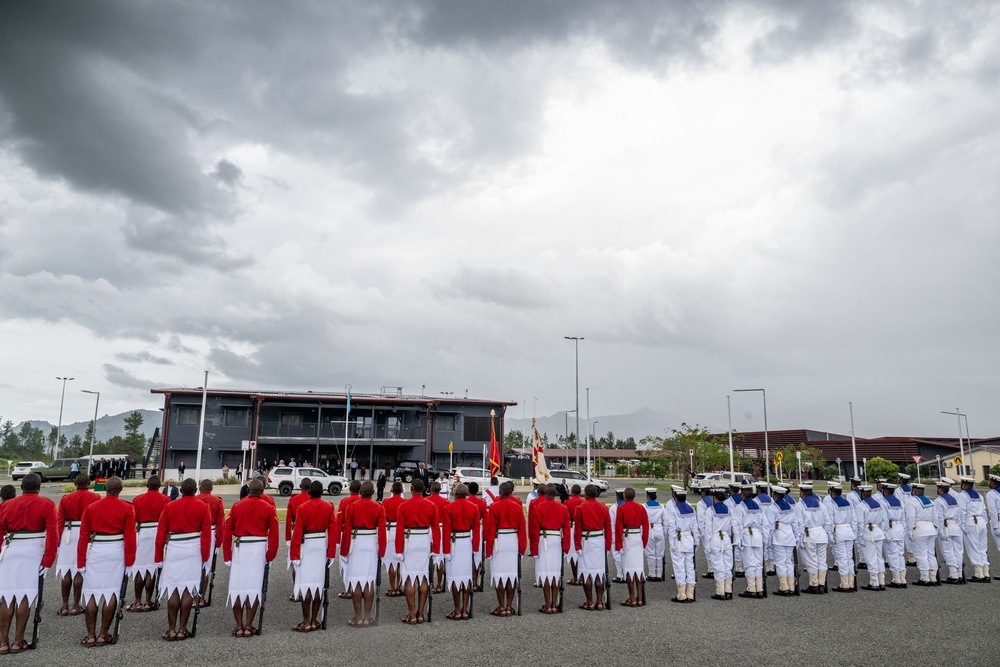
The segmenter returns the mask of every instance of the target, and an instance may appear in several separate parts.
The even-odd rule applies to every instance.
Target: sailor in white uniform
[[[733,536],[732,513],[725,501],[727,497],[726,489],[717,489],[715,496],[715,500],[711,508],[707,511],[701,539],[706,543],[706,555],[712,563],[716,587],[716,592],[710,597],[717,600],[732,600]]]
[[[613,583],[625,583],[621,557],[621,551],[614,549],[614,545],[612,545],[613,557],[616,573]],[[615,489],[616,497],[616,502],[615,506],[610,508],[612,536],[615,534],[615,530],[616,508],[624,503],[624,488]]]
[[[961,477],[961,492],[956,495],[962,510],[962,522],[964,533],[965,550],[973,569],[973,574],[967,581],[979,583],[987,583],[991,581],[987,554],[988,540],[988,516],[986,504],[982,495],[974,489],[975,481],[972,477]]]
[[[882,486],[883,504],[887,519],[887,528],[884,546],[885,558],[893,581],[886,585],[891,588],[906,588],[906,567],[904,553],[904,539],[907,532],[905,518],[905,507],[903,503],[895,494],[897,485],[886,482]]]
[[[912,499],[912,489],[910,485],[911,475],[903,473],[898,474],[899,486],[892,492],[896,497],[900,499],[904,506]],[[912,542],[908,530],[904,540],[906,566],[915,566],[916,562],[913,550]]]
[[[746,485],[741,488],[743,499],[733,517],[735,545],[745,568],[747,589],[738,595],[745,598],[758,599],[764,597],[763,550],[767,535],[765,528],[767,521],[764,512],[753,497],[753,486]]]
[[[813,492],[813,484],[804,481],[800,486],[800,502],[796,504],[795,510],[802,532],[800,547],[801,561],[809,577],[809,586],[801,592],[812,594],[822,594],[828,592],[826,583],[827,571],[827,553],[828,535],[826,527],[829,521],[829,516],[822,506],[820,499]]]
[[[704,525],[707,514],[714,504],[713,492],[710,487],[701,487],[699,490],[701,497],[700,501],[695,505],[699,535],[704,535]],[[709,560],[707,552],[708,545],[702,541],[705,559],[707,564],[707,572],[701,577],[705,579],[714,579],[714,575],[712,562]]]
[[[925,484],[915,483],[911,485],[911,500],[905,507],[906,522],[919,572],[919,579],[912,583],[917,586],[929,586],[940,585],[938,578],[938,563],[934,545],[937,533],[935,522],[935,508],[933,502],[924,495]]]
[[[885,591],[885,584],[884,559],[882,549],[888,527],[885,509],[872,495],[873,488],[869,484],[859,487],[861,498],[855,508],[856,523],[855,531],[858,536],[859,550],[863,550],[868,567],[869,575],[869,584],[861,588],[871,591]]]
[[[851,491],[846,494],[845,497],[851,505],[852,509],[856,510],[857,505],[861,499],[860,485],[862,484],[862,480],[858,477],[853,477],[849,480],[851,485]],[[864,551],[859,545],[856,569],[860,570],[867,569]],[[860,533],[857,538],[860,540]]]
[[[840,578],[839,586],[833,589],[837,592],[855,592],[855,584],[854,545],[856,539],[854,510],[850,504],[843,496],[840,484],[830,483],[828,487],[829,494],[825,505],[829,518],[827,528],[831,541],[831,548],[838,570]]]
[[[767,493],[770,486],[768,482],[757,482],[755,485],[757,492],[755,499],[757,503],[761,508],[765,516],[765,542],[763,552],[765,576],[775,576],[775,571],[774,560],[772,552],[771,540],[776,512],[773,499]]]
[[[696,574],[695,569],[695,552],[700,541],[699,525],[695,510],[686,500],[686,492],[682,487],[672,486],[675,503],[670,511],[665,511],[667,536],[670,542],[671,562],[678,594],[670,600],[680,603],[695,603]]]
[[[735,520],[736,515],[741,511],[742,500],[741,485],[736,483],[730,483],[728,496],[725,501],[731,512]],[[742,578],[745,576],[744,566],[740,549],[736,549],[734,553],[734,578]]]
[[[946,564],[949,569],[949,575],[943,582],[950,584],[965,584],[962,572],[964,556],[962,513],[956,495],[950,492],[951,487],[956,483],[948,477],[941,477],[937,484],[937,491],[938,495],[934,502],[934,521],[938,531],[938,542]]]
[[[774,530],[772,534],[772,551],[775,561],[775,567],[779,582],[779,589],[775,594],[781,596],[792,596],[796,594],[796,575],[794,567],[793,552],[799,541],[801,529],[794,506],[789,504],[786,498],[787,488],[778,485],[771,487],[774,495]]]
[[[666,515],[663,505],[657,501],[657,488],[645,488],[646,498],[645,507],[649,521],[649,537],[645,553],[647,561],[648,581],[663,581],[664,575]]]
[[[989,474],[989,483],[990,491],[985,494],[991,530],[994,540],[994,546],[1000,550],[1000,475]],[[1000,576],[993,578],[1000,581]]]

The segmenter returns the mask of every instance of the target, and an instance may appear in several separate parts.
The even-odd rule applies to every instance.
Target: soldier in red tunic
[[[321,628],[320,608],[324,597],[328,592],[322,589],[326,571],[336,556],[336,551],[340,536],[340,527],[334,505],[322,499],[323,484],[313,480],[308,491],[309,499],[298,507],[290,544],[290,558],[297,575],[292,595],[301,600],[303,621],[291,629],[298,632],[309,632]]]
[[[632,607],[645,606],[644,589],[644,571],[645,551],[649,537],[649,520],[645,507],[635,501],[635,488],[627,487],[624,493],[625,502],[616,507],[615,534],[615,550],[622,552],[622,569],[629,589],[629,598],[620,604]]]
[[[353,479],[349,485],[349,496],[341,501],[337,508],[338,523],[343,531],[344,515],[347,509],[355,502],[360,499],[360,494],[361,482]],[[339,567],[344,589],[337,597],[341,599],[352,599],[352,594],[347,590],[346,575],[343,561],[340,561]],[[341,543],[343,540],[343,533],[340,538]]]
[[[57,515],[57,529],[60,537],[58,557],[56,564],[56,576],[60,577],[62,600],[62,606],[56,614],[60,616],[78,615],[85,612],[80,606],[83,578],[76,566],[77,547],[80,533],[80,524],[84,510],[90,504],[99,500],[102,496],[89,490],[90,478],[87,473],[79,473],[74,480],[75,491],[63,496],[59,503]],[[72,609],[70,607],[69,598],[72,591],[73,597]]]
[[[161,638],[168,641],[183,640],[190,636],[187,625],[194,600],[200,596],[203,579],[204,564],[208,561],[215,541],[212,529],[212,515],[208,505],[194,496],[197,488],[194,479],[188,478],[181,483],[181,497],[167,506],[160,515],[156,539],[156,561],[162,568],[160,579],[160,594],[167,599],[168,627]]]
[[[569,512],[571,524],[571,529],[575,528],[576,514],[578,507],[583,501],[582,490],[579,484],[574,484],[571,489],[571,496],[566,500],[564,504]],[[571,543],[570,551],[567,557],[571,568],[572,577],[568,584],[571,585],[579,585],[582,583],[578,576],[578,560],[579,556],[574,544]]]
[[[479,545],[475,553],[473,575],[474,588],[475,592],[482,592],[482,588],[479,584],[480,571],[484,550],[484,542],[483,537],[485,533],[484,529],[486,514],[488,510],[488,505],[486,500],[478,495],[479,491],[479,485],[475,482],[470,482],[468,486],[469,492],[469,501],[477,505],[480,513],[480,532],[481,536]]]
[[[578,567],[578,575],[583,584],[586,600],[579,608],[587,610],[604,610],[604,590],[606,585],[607,553],[612,548],[612,537],[610,513],[607,507],[597,499],[598,490],[595,485],[589,484],[584,488],[585,500],[578,506],[574,531],[574,545],[579,554]],[[596,583],[596,600],[592,594]]]
[[[221,548],[223,539],[225,515],[225,505],[221,498],[212,494],[214,486],[212,481],[204,478],[199,484],[199,493],[196,497],[200,501],[207,504],[211,520],[211,526],[214,536],[213,552],[217,554]],[[202,591],[208,592],[210,575],[214,570],[215,560],[210,553],[210,560],[206,561],[205,570],[203,578]],[[207,593],[198,600],[199,607],[207,606]]]
[[[439,523],[438,512],[435,504],[423,496],[424,482],[415,478],[411,485],[411,497],[400,505],[397,515],[396,550],[401,554],[401,572],[408,608],[408,615],[402,618],[402,622],[409,624],[416,624],[424,622],[424,609],[427,599],[429,584],[428,574],[431,555],[440,552],[439,533],[432,528]]]
[[[369,479],[361,484],[360,499],[351,504],[344,514],[344,523],[342,527],[341,558],[347,560],[345,567],[347,586],[352,595],[355,617],[347,624],[353,627],[372,625],[374,621],[371,615],[374,599],[377,572],[386,549],[386,519],[383,507],[372,499],[375,491],[374,485]]]
[[[28,473],[21,480],[22,496],[2,502],[0,514],[0,541],[3,545],[0,561],[0,653],[18,653],[30,647],[24,638],[31,606],[37,603],[39,576],[43,578],[56,559],[58,540],[56,507],[52,500],[39,496],[41,477],[35,473]],[[14,639],[8,642],[10,626],[16,615]]]
[[[538,610],[545,614],[554,614],[558,612],[558,593],[563,555],[568,553],[571,540],[571,529],[569,512],[563,504],[555,501],[557,490],[554,483],[543,485],[541,498],[529,506],[529,543],[532,555],[535,559],[535,583],[543,588],[545,604]]]
[[[284,529],[286,550],[290,548],[291,537],[298,507],[303,503],[309,499],[309,490],[312,480],[308,477],[301,479],[300,486],[300,491],[297,495],[290,497],[287,503]],[[290,549],[287,553],[287,569],[291,570],[292,577],[293,593],[289,598],[289,601],[295,601],[296,597],[294,593],[296,570],[291,566]]]
[[[511,496],[514,488],[513,483],[508,481],[500,485],[500,496],[490,507],[484,527],[486,546],[485,556],[491,559],[491,585],[495,588],[499,606],[489,613],[496,616],[512,616],[515,612],[513,604],[515,592],[519,579],[519,559],[525,552],[527,545],[525,517],[522,503]]]
[[[236,637],[253,637],[258,631],[252,624],[260,605],[265,567],[265,562],[270,563],[277,554],[280,526],[273,506],[262,498],[263,483],[255,478],[248,485],[249,495],[233,505],[225,522],[223,549],[225,564],[231,568],[227,604],[232,605],[236,626],[232,634]]]
[[[448,499],[440,493],[442,488],[440,481],[433,481],[430,486],[430,494],[427,498],[437,507],[438,513],[438,522],[436,528],[439,535],[439,541],[441,538],[442,521],[444,509],[449,505]],[[445,577],[445,566],[443,554],[436,554],[433,558],[435,564],[435,568],[437,579],[437,585],[433,588],[433,593],[443,593],[445,589],[444,581]]]
[[[469,500],[468,487],[459,483],[455,488],[455,501],[444,507],[442,525],[442,544],[447,570],[447,577],[453,597],[454,610],[446,616],[453,620],[470,619],[469,604],[471,591],[474,584],[474,553],[479,550],[480,538],[480,514],[478,506]]]
[[[154,582],[156,570],[155,559],[155,539],[159,518],[164,508],[171,500],[160,492],[160,478],[153,474],[146,482],[147,491],[132,500],[137,526],[137,544],[136,559],[131,572],[134,579],[134,602],[125,609],[131,612],[153,611]],[[145,592],[146,602],[142,602],[143,592]]]
[[[133,566],[136,555],[136,523],[133,505],[119,499],[123,484],[119,477],[111,476],[105,483],[106,496],[86,507],[81,522],[81,535],[88,538],[78,540],[78,567],[84,570],[83,601],[86,606],[86,618],[87,635],[80,643],[86,646],[105,645],[111,642],[109,631],[119,603],[124,603],[119,598],[121,587],[128,567]],[[101,624],[99,633],[96,625],[99,606],[101,610]]]
[[[385,511],[387,524],[387,554],[384,562],[388,576],[388,589],[386,593],[387,597],[397,597],[403,595],[402,586],[402,579],[400,575],[400,554],[395,550],[397,514],[399,506],[404,502],[403,493],[403,484],[399,481],[394,481],[391,487],[391,495],[381,503]]]

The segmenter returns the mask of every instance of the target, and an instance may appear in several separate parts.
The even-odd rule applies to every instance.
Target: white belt
[[[3,556],[12,540],[41,539],[46,537],[46,531],[13,531],[7,533],[4,537],[2,545],[0,545],[0,560],[2,560]]]
[[[980,517],[978,516],[971,516],[967,519],[967,523],[975,525],[975,532],[979,534],[983,529],[982,525],[986,523],[986,519],[984,516],[982,522],[979,521]]]
[[[71,532],[72,528],[79,528],[81,525],[81,521],[65,521],[65,527],[64,534],[65,536],[63,540],[65,544],[69,544],[71,539]]]
[[[396,526],[396,522],[394,521],[387,521],[387,528],[392,528]]]
[[[517,529],[499,529],[498,531],[497,529],[497,534],[515,534],[518,532]]]
[[[93,544],[99,542],[116,542],[124,540],[124,535],[120,533],[118,534],[103,534],[91,533],[86,552],[87,557],[89,557]]]
[[[377,529],[353,529],[351,532],[351,536],[352,540],[349,549],[349,555],[353,552],[357,536],[377,535]]]
[[[641,528],[623,528],[623,534],[626,535],[641,534]],[[628,550],[628,539],[623,540],[623,552]]]
[[[318,539],[325,538],[327,534],[325,531],[306,531],[303,535],[303,540]]]
[[[451,537],[452,541],[459,539],[470,537],[472,536],[472,531],[451,531]]]
[[[268,537],[260,536],[236,536],[235,541],[235,547],[233,555],[233,564],[239,564],[239,553],[240,545],[244,543],[253,543],[266,542]]]
[[[540,529],[540,537],[557,536],[561,536],[561,529]],[[546,552],[548,549],[548,540],[542,540],[543,547]]]
[[[199,532],[189,532],[185,533],[168,533],[168,541],[182,541],[200,538],[202,534]]]
[[[158,526],[158,522],[142,522],[137,524],[137,531],[140,531],[145,528],[155,528]]]
[[[408,548],[409,538],[412,535],[422,535],[430,533],[430,527],[417,527],[415,528],[406,528],[405,533],[404,554],[408,552]]]
[[[582,531],[583,543],[582,552],[586,552],[588,543],[592,538],[604,536],[604,530],[592,530],[590,531]]]

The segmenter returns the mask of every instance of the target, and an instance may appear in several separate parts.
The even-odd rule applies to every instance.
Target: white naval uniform
[[[788,503],[786,498],[774,501],[775,511],[775,526],[772,536],[772,552],[774,556],[776,573],[779,578],[792,580],[795,576],[793,560],[793,550],[797,546],[801,529],[798,518],[793,506]]]
[[[718,582],[726,581],[726,592],[731,592],[733,569],[732,513],[724,502],[716,502],[706,513],[702,536],[702,540],[705,544],[706,555],[712,564],[718,592]]]
[[[845,580],[844,576],[855,576],[854,553],[854,544],[856,539],[854,510],[848,501],[842,496],[827,496],[831,500],[826,504],[829,520],[827,527],[831,540],[831,549],[841,577],[841,587],[846,587],[850,580]]]
[[[869,578],[869,586],[877,588],[884,586],[885,566],[882,549],[888,527],[886,514],[884,506],[872,497],[861,499],[855,507],[856,521],[855,531],[858,536],[859,551],[863,551],[868,566]]]
[[[886,515],[886,536],[883,546],[888,567],[893,576],[893,583],[905,584],[905,577],[906,565],[904,551],[904,542],[907,531],[905,527],[905,505],[894,495],[883,496],[883,504]]]
[[[851,491],[844,495],[854,511],[855,520],[856,522],[857,506],[861,499],[860,491],[857,489],[852,489]],[[863,548],[859,544],[858,553],[858,566],[866,564],[865,553]],[[857,540],[861,539],[860,533],[857,533]]]
[[[929,582],[935,578],[939,567],[934,546],[937,533],[935,522],[935,510],[933,502],[925,496],[921,495],[911,497],[904,509],[906,518],[907,531],[910,536],[920,575],[920,581]]]
[[[767,494],[762,492],[755,495],[755,500],[764,513],[765,531],[765,541],[763,553],[765,572],[773,571],[774,560],[771,541],[776,513],[776,509],[773,499]]]
[[[988,542],[987,538],[988,528],[988,519],[987,508],[982,494],[973,489],[966,489],[957,494],[957,499],[962,509],[962,522],[964,533],[965,550],[968,555],[970,563],[976,570],[976,577],[989,576],[988,569],[985,573],[981,573],[982,568],[989,565],[987,554]]]
[[[904,509],[912,497],[912,487],[908,484],[901,484],[893,491],[893,495],[898,498],[903,503]],[[914,561],[911,558],[914,554],[912,541],[909,530],[907,530],[904,539],[904,544],[906,563],[912,565]]]
[[[612,544],[613,560],[616,570],[615,579],[624,579],[622,560],[622,554],[620,550],[614,549],[614,538]],[[613,537],[615,535],[616,513],[616,509],[624,503],[624,500],[615,503],[617,504],[612,508],[610,508],[611,524],[611,533]]]
[[[736,515],[742,511],[742,495],[738,493],[734,495],[732,493],[724,502],[729,507],[733,522],[736,522]],[[744,573],[744,564],[742,560],[742,554],[740,549],[736,549],[734,553],[734,572]]]
[[[763,577],[763,550],[766,539],[765,527],[768,521],[764,512],[754,499],[745,499],[739,506],[741,510],[733,514],[733,532],[737,549],[741,556],[741,561],[744,567],[749,591],[756,592],[756,579]]]
[[[949,579],[955,580],[961,578],[964,555],[963,534],[961,511],[957,498],[950,491],[939,495],[934,501],[934,522],[938,530],[938,540],[944,560],[949,569]]]
[[[644,505],[649,521],[649,535],[645,553],[647,561],[648,575],[650,579],[662,579],[664,575],[663,568],[665,549],[666,514],[664,506],[655,500],[648,500]]]
[[[695,553],[700,540],[698,525],[698,519],[694,508],[685,501],[674,504],[671,511],[664,513],[667,522],[666,531],[670,546],[672,567],[678,591],[678,599],[683,600],[694,595],[694,588],[696,584]]]
[[[822,507],[820,499],[814,495],[801,497],[796,505],[795,510],[801,529],[800,553],[804,569],[810,574],[810,586],[825,584],[825,575],[827,564],[827,553],[828,535],[826,529],[828,514]]]
[[[713,506],[714,502],[711,496],[707,496],[698,501],[695,505],[698,530],[700,535],[704,535],[704,529],[705,519],[709,510]],[[707,575],[713,575],[713,570],[712,562],[708,558],[707,550],[708,545],[702,540],[702,545],[707,565]]]
[[[985,494],[989,515],[991,530],[993,534],[995,548],[1000,549],[1000,487],[995,487]]]

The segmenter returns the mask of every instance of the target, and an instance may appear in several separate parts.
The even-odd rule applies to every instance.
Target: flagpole
[[[351,387],[349,383],[346,387],[347,400],[346,407],[345,421],[344,456],[342,466],[342,474],[346,479],[347,475],[347,469],[348,465],[347,461],[348,453],[348,431],[350,408],[350,391]]]
[[[203,448],[205,424],[207,401],[207,388],[209,371],[206,369],[203,390],[201,413],[201,418],[199,426],[199,431],[197,447],[197,456],[195,476],[195,480],[200,482],[201,463]],[[96,420],[95,422],[95,434],[96,432]],[[56,445],[58,448],[58,441]]]

